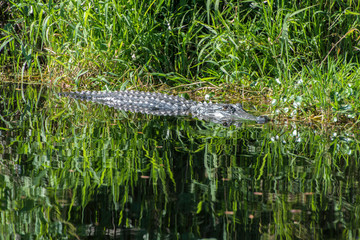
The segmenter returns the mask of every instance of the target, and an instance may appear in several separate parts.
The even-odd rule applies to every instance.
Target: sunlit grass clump
[[[170,1],[74,1],[66,0],[45,2],[18,0],[0,4],[3,13],[0,28],[0,61],[2,75],[26,81],[40,81],[74,89],[113,89],[136,88],[154,90],[162,85],[177,87],[181,86],[186,90],[197,90],[202,97],[211,91],[218,97],[227,95],[230,90],[231,98],[226,101],[237,101],[255,98],[259,102],[265,103],[268,107],[261,110],[272,112],[272,117],[322,122],[356,122],[359,109],[359,20],[360,4],[355,1],[273,1],[181,1],[177,3]]]

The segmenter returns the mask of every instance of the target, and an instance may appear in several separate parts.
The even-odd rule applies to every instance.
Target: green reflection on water
[[[87,236],[108,236],[112,238],[195,238],[264,238],[356,238],[359,234],[359,166],[358,162],[359,146],[359,136],[355,129],[332,131],[301,126],[253,125],[245,124],[240,128],[225,128],[219,125],[184,118],[148,116],[121,112],[98,105],[59,98],[51,91],[37,87],[5,85],[1,87],[0,107],[1,111],[0,132],[1,149],[0,180],[0,204],[1,213],[0,232],[4,232],[4,239],[19,236],[30,238],[83,238]]]

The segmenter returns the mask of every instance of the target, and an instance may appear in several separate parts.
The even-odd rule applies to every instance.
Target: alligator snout
[[[257,122],[259,124],[264,124],[270,121],[270,118],[267,116],[261,116],[257,117],[256,123]]]

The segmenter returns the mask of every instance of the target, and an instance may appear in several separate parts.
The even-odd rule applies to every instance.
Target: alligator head
[[[209,120],[215,122],[233,122],[246,120],[255,121],[260,124],[263,124],[269,121],[269,118],[265,116],[261,116],[257,117],[249,113],[244,110],[241,104],[223,104],[203,103],[199,103],[191,109],[192,114],[197,117],[205,120]]]

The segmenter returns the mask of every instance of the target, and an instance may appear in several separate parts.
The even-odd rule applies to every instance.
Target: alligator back
[[[93,102],[109,106],[121,110],[156,115],[165,115],[172,116],[191,115],[200,119],[211,121],[217,123],[221,123],[225,125],[230,125],[237,121],[246,120],[256,121],[258,123],[265,123],[270,120],[268,117],[264,116],[257,117],[245,111],[240,104],[225,104],[198,102],[191,100],[187,100],[181,97],[164,94],[136,91],[116,91],[112,92],[104,91],[99,92],[95,91],[84,91],[80,92],[65,92],[58,94],[61,96],[68,96],[74,98]]]
[[[66,96],[74,98],[93,102],[98,103],[121,110],[156,115],[166,115],[170,116],[181,115],[186,115],[190,113],[189,110],[196,102],[191,100],[187,100],[181,97],[164,94],[136,91],[116,91],[112,92],[104,91],[83,91],[81,92],[65,92],[58,94],[61,96]]]

